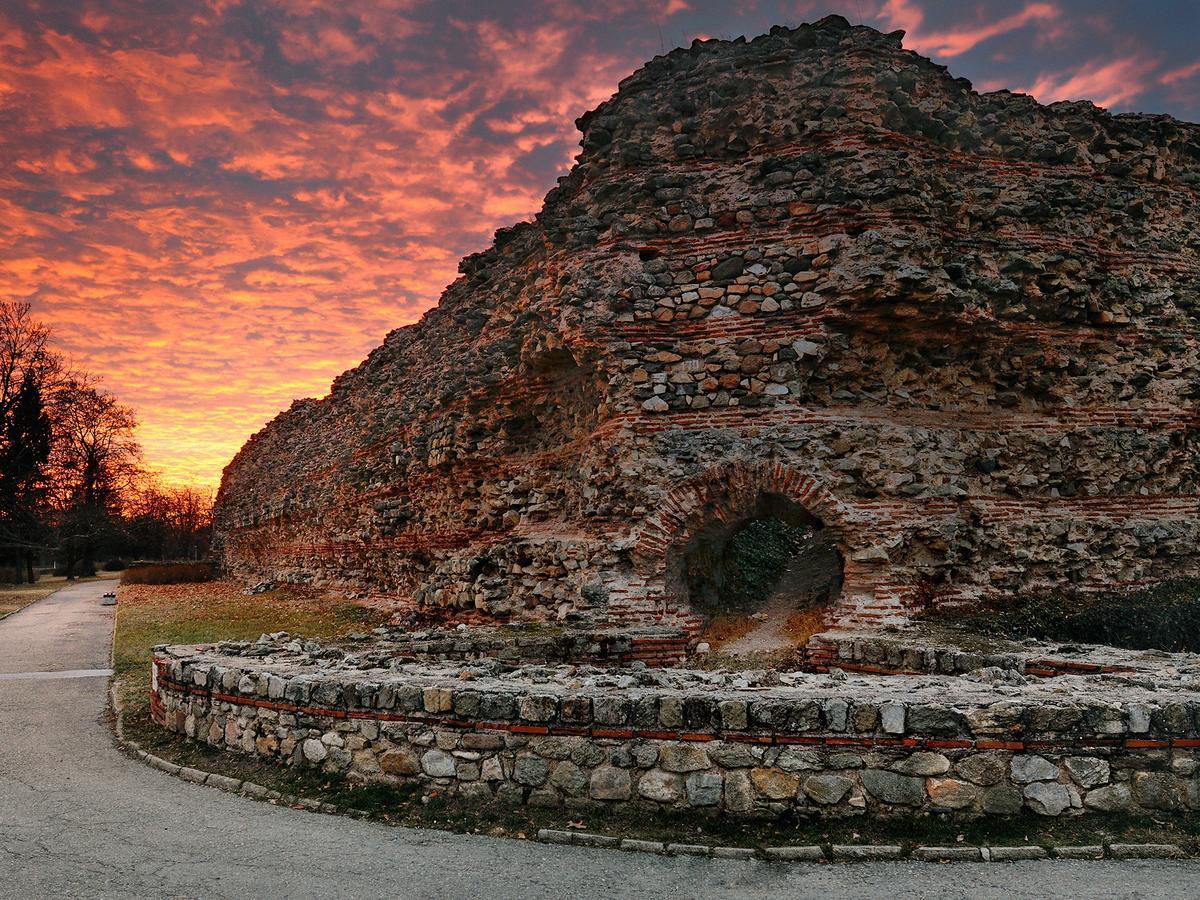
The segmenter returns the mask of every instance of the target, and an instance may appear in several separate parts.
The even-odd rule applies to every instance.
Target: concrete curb
[[[811,863],[892,861],[997,863],[1052,859],[1166,859],[1185,858],[1180,847],[1166,844],[1112,844],[1107,847],[1093,846],[1056,848],[1053,858],[1049,849],[1035,845],[983,847],[971,846],[918,846],[907,853],[898,845],[871,845],[795,846],[756,848],[674,843],[629,839],[587,832],[540,828],[535,839],[543,843],[650,853],[658,855],[707,857],[721,859],[754,859],[785,863],[805,862]]]
[[[667,855],[732,860],[761,860],[778,863],[808,863],[892,861],[905,859],[926,862],[1008,862],[1051,859],[1075,860],[1096,859],[1182,859],[1187,857],[1179,846],[1171,844],[1136,844],[1120,843],[1046,848],[1034,845],[986,847],[962,846],[916,846],[907,855],[899,845],[816,845],[757,848],[716,845],[673,843],[635,839],[578,831],[539,829],[534,840],[544,843]],[[259,784],[176,764],[143,750],[137,743],[124,737],[123,708],[118,699],[118,679],[110,681],[109,700],[116,745],[158,771],[202,785],[249,798],[316,812],[363,816],[362,812],[313,799],[282,794]]]

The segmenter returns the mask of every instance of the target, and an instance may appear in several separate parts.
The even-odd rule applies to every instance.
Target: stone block
[[[1087,792],[1083,799],[1085,807],[1103,812],[1120,812],[1130,810],[1133,804],[1132,792],[1129,786],[1124,784],[1117,784],[1098,788]]]
[[[580,767],[569,761],[564,760],[557,763],[550,774],[550,783],[569,796],[577,797],[586,793],[589,779]]]
[[[519,755],[514,762],[512,779],[519,784],[531,787],[536,787],[542,785],[549,775],[550,765],[548,761],[538,756],[532,755]]]
[[[987,848],[987,855],[992,862],[1000,862],[1034,860],[1047,859],[1048,853],[1044,848],[1037,846],[1004,846]]]
[[[1053,817],[1061,814],[1072,806],[1072,800],[1070,791],[1066,785],[1058,783],[1042,782],[1036,782],[1027,785],[1023,792],[1026,805],[1032,811],[1040,815]]]
[[[946,774],[950,768],[950,760],[940,753],[923,751],[914,753],[892,765],[891,770],[908,775],[933,776]]]
[[[881,802],[896,805],[918,806],[923,803],[926,795],[924,778],[907,776],[880,769],[866,769],[861,774],[862,784],[869,794]]]
[[[803,781],[803,790],[806,795],[815,802],[822,805],[835,805],[845,798],[855,783],[851,779],[835,775],[824,774],[810,776]]]
[[[538,723],[554,721],[558,711],[558,698],[552,695],[529,695],[519,698],[519,713],[521,720]]]
[[[1073,781],[1082,788],[1091,788],[1108,783],[1110,776],[1110,767],[1107,761],[1094,757],[1069,757],[1064,760],[1064,765]]]
[[[421,756],[421,767],[425,774],[431,777],[444,778],[453,778],[456,773],[456,762],[450,754],[440,750],[429,750]]]
[[[823,862],[825,858],[824,852],[820,846],[794,846],[772,847],[765,848],[764,854],[768,860],[789,862],[794,861]]]
[[[913,849],[912,858],[920,861],[939,862],[957,861],[962,862],[975,862],[982,861],[981,849],[977,847],[965,846],[922,846]]]
[[[679,800],[683,795],[683,780],[680,775],[658,769],[652,769],[641,776],[638,782],[637,791],[639,795],[656,802],[673,803]]]
[[[896,701],[887,701],[880,706],[879,711],[882,731],[886,734],[899,735],[905,733],[906,711],[904,704]]]
[[[421,770],[421,764],[415,753],[410,750],[401,748],[387,751],[379,756],[379,769],[386,774],[400,776],[406,776],[418,774]]]
[[[795,798],[799,784],[799,779],[795,776],[774,769],[762,768],[755,768],[750,770],[750,777],[757,792],[768,800],[788,800]]]
[[[1024,799],[1021,789],[1008,784],[1000,784],[989,788],[984,791],[980,799],[980,806],[983,811],[990,814],[1008,816],[1020,813],[1024,805]]]
[[[1010,769],[1012,780],[1020,784],[1027,784],[1032,782],[1057,780],[1059,773],[1058,766],[1041,756],[1034,754],[1017,754],[1012,757]]]
[[[724,780],[723,775],[698,772],[694,772],[686,776],[686,792],[689,805],[698,807],[705,806],[715,806],[719,804],[723,793]]]
[[[593,799],[622,801],[630,799],[632,792],[632,780],[629,770],[610,766],[600,766],[590,776],[589,793]]]
[[[1008,770],[1008,760],[1003,754],[995,752],[989,752],[970,755],[957,761],[954,766],[956,773],[963,778],[976,784],[988,786],[997,784],[1005,778]]]
[[[957,810],[972,806],[978,797],[980,789],[970,783],[952,778],[938,778],[930,777],[925,784],[932,806],[939,809]]]
[[[430,687],[424,689],[422,693],[423,708],[426,712],[436,714],[451,712],[453,702],[451,689],[446,688]]]
[[[1186,782],[1178,777],[1169,773],[1137,772],[1133,779],[1133,791],[1138,803],[1145,808],[1167,811],[1178,811],[1186,808],[1188,795]]]
[[[664,743],[660,749],[658,763],[662,769],[673,772],[687,772],[705,769],[711,765],[703,745],[694,743]]]
[[[744,813],[750,811],[754,806],[754,792],[749,773],[744,769],[738,769],[725,773],[724,805],[727,810],[737,813]]]

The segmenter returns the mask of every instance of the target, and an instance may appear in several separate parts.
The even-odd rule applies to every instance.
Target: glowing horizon
[[[147,460],[168,482],[211,487],[244,440],[297,398],[325,395],[333,378],[362,360],[391,329],[415,322],[454,277],[459,258],[486,247],[496,229],[530,217],[579,149],[574,119],[614,93],[618,82],[655,55],[697,37],[753,35],[837,12],[883,30],[906,29],[905,46],[936,59],[983,90],[1022,89],[1043,101],[1089,99],[1118,111],[1166,112],[1186,120],[1200,120],[1200,6],[1168,0],[1150,17],[1112,0],[1006,0],[980,5],[911,0],[723,3],[679,0],[475,4],[380,0],[358,11],[324,0],[172,0],[149,20],[123,0],[87,0],[83,3],[35,2],[0,13],[0,110],[5,167],[0,178],[0,297],[31,300],[37,316],[52,326],[58,347],[138,412]]]

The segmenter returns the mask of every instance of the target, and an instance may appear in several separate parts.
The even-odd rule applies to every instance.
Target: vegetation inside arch
[[[752,514],[732,528],[709,529],[694,540],[685,555],[684,566],[689,600],[695,608],[710,615],[754,613],[776,598],[797,609],[825,604],[841,589],[842,561],[829,535],[811,514],[780,496],[763,495]]]

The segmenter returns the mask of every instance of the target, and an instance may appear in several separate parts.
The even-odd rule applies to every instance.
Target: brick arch
[[[637,535],[633,549],[634,566],[644,575],[665,575],[671,551],[685,545],[703,529],[717,523],[733,524],[746,515],[762,493],[775,493],[801,506],[821,521],[823,526],[834,533],[840,546],[844,539],[844,527],[850,523],[851,511],[833,494],[818,484],[814,477],[778,463],[733,463],[712,468],[704,474],[674,488],[661,499],[655,512],[644,522]]]

